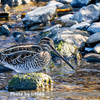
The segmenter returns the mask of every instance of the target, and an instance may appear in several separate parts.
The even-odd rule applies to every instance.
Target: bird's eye
[[[49,44],[49,42],[46,43]]]

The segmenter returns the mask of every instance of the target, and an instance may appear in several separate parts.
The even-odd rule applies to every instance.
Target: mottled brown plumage
[[[5,66],[14,70],[19,73],[28,73],[35,72],[40,70],[48,64],[51,58],[50,53],[51,49],[52,50],[60,57],[70,66],[74,69],[65,59],[66,58],[64,58],[54,49],[54,45],[53,41],[49,38],[42,38],[38,44],[24,44],[12,46],[2,51],[1,50],[0,57],[0,62]]]

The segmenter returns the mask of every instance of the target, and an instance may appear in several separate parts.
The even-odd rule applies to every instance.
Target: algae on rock
[[[43,88],[48,85],[50,86],[52,83],[51,77],[43,73],[28,73],[26,74],[18,74],[13,77],[8,83],[8,89],[9,91],[24,90],[36,90],[38,88]]]

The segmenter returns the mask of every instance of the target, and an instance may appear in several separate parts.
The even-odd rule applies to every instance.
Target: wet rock
[[[45,88],[45,86],[50,86],[52,82],[51,77],[45,74],[41,73],[29,73],[25,74],[18,74],[13,77],[8,83],[8,89],[9,91],[24,90],[35,90],[39,88],[42,89],[40,88]]]
[[[71,27],[72,25],[74,25],[74,24],[78,24],[77,21],[74,20],[71,20],[70,18],[67,18],[70,17],[70,15],[68,17],[66,15],[61,17],[61,18],[59,18],[58,20],[56,20],[56,22],[57,24],[61,24],[62,26],[65,26],[65,27]],[[65,16],[66,16],[66,17]]]
[[[4,4],[2,5],[7,4],[10,6],[17,6],[22,4],[22,0],[4,0],[2,3]]]
[[[47,29],[42,31],[40,34],[41,35],[45,35],[49,33],[49,32],[53,30],[57,30],[61,28],[63,26],[60,24],[58,24],[53,26],[49,28],[47,28]]]
[[[71,20],[71,19],[73,15],[74,14],[68,14],[63,16],[62,16],[57,20],[62,20],[60,21],[65,22],[67,20]]]
[[[100,43],[98,44],[94,47],[94,51],[97,53],[100,53]]]
[[[86,32],[78,30],[76,30],[64,27],[65,28],[60,28],[56,30],[51,30],[51,31],[47,33],[48,34],[44,36],[46,36],[53,39],[54,43],[58,46],[57,47],[56,49],[63,55],[68,56],[66,57],[71,56],[76,53],[76,51],[80,46],[82,42],[86,42],[89,36],[90,35]]]
[[[88,62],[100,62],[100,54],[90,53],[88,55],[87,53],[84,57],[84,59]]]
[[[2,25],[0,28],[0,35],[2,35],[9,36],[10,34],[9,29],[7,25]]]
[[[12,35],[13,37],[17,37],[19,35],[24,33],[18,32],[13,32]]]
[[[31,0],[22,0],[22,4],[25,4],[30,3]]]
[[[71,5],[74,7],[80,7],[85,6],[92,0],[72,0]]]
[[[85,22],[80,22],[82,23],[78,23],[70,27],[70,28],[74,29],[87,30],[87,28],[91,25],[89,23]]]
[[[74,20],[75,20],[80,23],[81,22],[89,22],[90,23],[99,19],[99,11],[97,6],[93,4],[91,4],[85,7],[83,7],[78,11],[80,12],[75,13],[72,18]],[[95,16],[94,17],[94,15],[95,15]]]
[[[26,14],[24,18],[23,19],[23,23],[28,26],[30,26],[34,24],[46,23],[47,21],[51,20],[55,17],[56,13],[56,8],[57,10],[56,6],[43,6],[45,7],[40,7],[34,10],[27,13]]]
[[[92,23],[91,26],[86,30],[92,33],[95,33],[100,32],[100,22],[94,22],[96,23]]]
[[[15,37],[15,41],[19,43],[23,43],[27,42],[28,38],[27,35],[23,34],[20,34]]]
[[[45,6],[56,6],[58,8],[62,7],[63,5],[64,7],[64,4],[56,1],[49,1],[47,5]]]
[[[57,0],[57,1],[65,4],[70,3],[73,1],[71,0]]]
[[[87,41],[87,44],[91,44],[96,42],[100,42],[100,32],[98,33],[96,33],[90,36]]]

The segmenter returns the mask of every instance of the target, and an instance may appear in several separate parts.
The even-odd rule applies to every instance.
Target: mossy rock
[[[43,87],[49,85],[50,86],[52,82],[51,77],[45,74],[41,73],[28,73],[26,74],[18,74],[13,77],[8,83],[8,89],[9,91],[24,90],[36,90],[38,88],[45,88]]]

